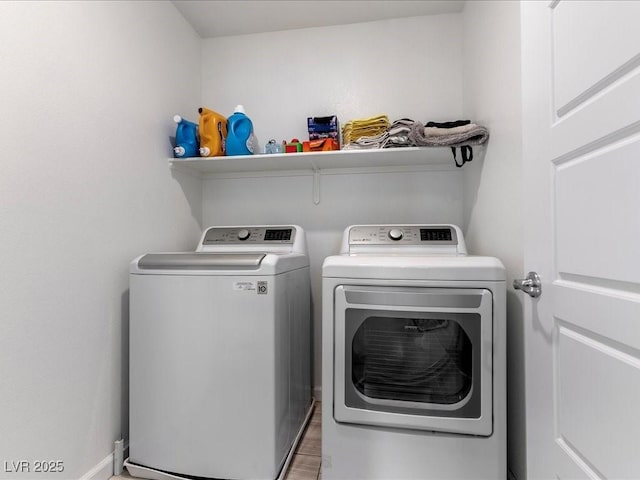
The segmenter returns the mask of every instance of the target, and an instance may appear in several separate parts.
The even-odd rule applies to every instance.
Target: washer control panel
[[[393,225],[389,226],[355,226],[350,229],[349,234],[349,245],[355,245],[457,245],[458,241],[455,228],[446,225],[440,226],[402,226]]]
[[[296,228],[292,227],[213,227],[208,229],[201,244],[204,245],[239,244],[294,244]]]

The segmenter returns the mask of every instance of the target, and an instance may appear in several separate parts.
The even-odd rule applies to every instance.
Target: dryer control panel
[[[368,225],[364,226],[354,226],[349,229],[349,245],[407,245],[416,246],[439,245],[458,245],[458,237],[455,227],[447,225],[387,225],[373,226]]]
[[[463,255],[467,254],[464,238],[460,228],[452,224],[383,224],[381,225],[353,225],[345,229],[342,242],[340,253],[344,255],[399,255],[406,256]]]

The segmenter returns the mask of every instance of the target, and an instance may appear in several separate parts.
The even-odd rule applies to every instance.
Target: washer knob
[[[388,233],[389,238],[395,241],[400,241],[403,237],[403,232],[401,229],[393,228],[395,229],[391,229]]]
[[[248,239],[250,236],[250,232],[246,229],[241,229],[240,231],[239,229],[238,236],[237,234],[238,239],[243,241]]]

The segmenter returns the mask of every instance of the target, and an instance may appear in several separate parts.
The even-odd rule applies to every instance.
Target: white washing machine
[[[326,258],[323,265],[322,480],[339,479],[497,480],[506,478],[506,292],[504,267],[498,259],[467,255],[462,232],[454,225],[363,225],[345,229],[340,255]]]
[[[280,477],[312,408],[311,388],[310,297],[309,262],[304,231],[300,226],[211,227],[205,231],[195,252],[147,254],[137,258],[130,265],[130,426],[129,457],[125,465],[133,476],[155,479],[183,478],[272,479]]]

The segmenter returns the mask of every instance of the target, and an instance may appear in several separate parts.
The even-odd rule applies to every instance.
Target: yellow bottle
[[[227,119],[217,112],[201,107],[199,110],[200,115],[198,128],[200,140],[200,144],[199,153],[201,157],[206,157],[221,156],[225,155],[225,142],[227,134]]]

